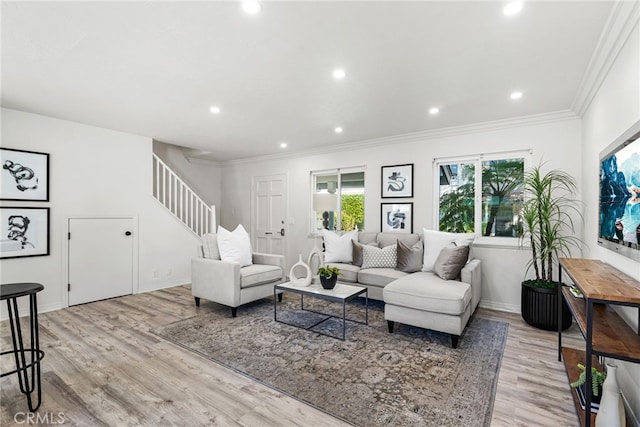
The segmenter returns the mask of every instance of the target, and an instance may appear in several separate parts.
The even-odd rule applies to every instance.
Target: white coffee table
[[[319,331],[312,331],[316,333],[345,341],[346,331],[346,320],[358,323],[368,325],[368,289],[365,287],[355,286],[342,283],[337,283],[333,289],[329,290],[325,289],[319,284],[315,284],[308,286],[294,286],[290,282],[274,285],[274,321],[309,330],[332,318],[339,318],[341,317],[304,308],[304,297],[306,296],[320,299],[332,302],[337,302],[342,303],[342,338]],[[278,320],[277,311],[277,300],[276,295],[278,291],[294,293],[300,295],[301,309],[326,316],[325,318],[308,327],[304,327],[291,323]],[[346,318],[346,303],[363,294],[365,295],[365,321]]]

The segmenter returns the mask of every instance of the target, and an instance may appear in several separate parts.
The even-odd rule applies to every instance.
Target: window
[[[525,163],[528,157],[528,151],[490,156],[486,155],[473,157],[436,160],[435,164],[438,175],[436,212],[437,230],[453,232],[475,232],[483,236],[498,237],[518,237],[522,226],[521,210],[524,199],[523,186]]]
[[[346,169],[312,172],[313,195],[312,200],[312,230],[315,231],[323,229],[348,231],[356,229],[360,230],[364,229],[364,168],[352,168]]]

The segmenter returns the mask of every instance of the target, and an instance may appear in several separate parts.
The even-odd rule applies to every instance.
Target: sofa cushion
[[[467,283],[456,281],[444,281],[432,272],[417,272],[405,276],[394,281],[385,286],[383,290],[384,303],[422,310],[452,315],[459,315],[464,313],[472,298],[471,286]]]
[[[218,237],[216,233],[207,233],[202,236],[202,243],[203,257],[208,259],[221,260],[217,239]]]
[[[397,233],[391,232],[382,232],[377,234],[377,238],[376,239],[379,247],[383,248],[388,246],[397,244],[398,239],[409,246],[412,246],[420,241],[420,235],[418,234]]]
[[[408,275],[393,268],[372,268],[359,271],[357,276],[359,284],[366,285],[383,286],[387,285],[395,280]]]
[[[442,249],[434,265],[434,271],[436,275],[445,280],[457,279],[460,275],[461,270],[467,262],[469,254],[469,246],[455,246],[455,242],[453,246],[449,246]]]
[[[239,263],[241,267],[253,264],[252,263],[252,252],[250,238],[243,226],[239,224],[234,231],[229,231],[221,226],[218,226],[218,239],[217,239],[221,260],[227,262]]]
[[[456,246],[469,246],[473,241],[475,237],[475,233],[452,233],[423,229],[424,241],[424,255],[422,271],[425,272],[430,272],[434,271],[435,262],[439,255],[441,250],[446,247],[455,242]]]
[[[352,264],[356,266],[361,267],[363,262],[363,249],[362,251],[363,244],[354,241],[353,243],[352,258]],[[366,243],[366,245],[371,246],[375,246],[377,249],[377,244],[375,241],[368,243]]]
[[[341,273],[338,277],[338,282],[354,283],[357,282],[358,272],[360,271],[360,267],[355,265],[350,264],[338,263],[331,263],[326,266],[336,267],[340,268],[340,273]]]
[[[383,248],[379,248],[366,245],[362,247],[363,251],[363,256],[362,269],[375,268],[395,268],[397,264],[397,246],[394,244]]]
[[[423,244],[419,241],[411,247],[400,240],[397,240],[397,269],[404,272],[409,273],[421,271],[423,260]]]
[[[372,244],[376,246],[378,246],[377,237],[379,233],[377,232],[362,232],[358,233],[358,242],[362,244]]]
[[[357,230],[355,230],[345,233],[341,236],[329,230],[322,230],[325,248],[325,262],[350,263],[352,262],[352,241],[357,240]]]
[[[283,273],[281,268],[277,266],[269,265],[254,264],[240,268],[240,288],[247,288],[275,281],[281,279]]]

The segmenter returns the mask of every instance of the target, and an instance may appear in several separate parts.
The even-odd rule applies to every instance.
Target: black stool
[[[36,293],[44,289],[44,286],[38,283],[15,283],[0,285],[0,300],[7,300],[7,304],[13,345],[13,350],[3,351],[0,355],[14,354],[16,366],[16,370],[0,374],[0,378],[17,373],[21,392],[27,396],[29,410],[32,412],[37,410],[41,403],[41,387],[40,362],[44,356],[44,352],[39,349],[39,343]],[[30,299],[30,348],[24,348],[17,303],[17,298],[28,295]],[[37,390],[37,399],[34,406],[31,394]],[[30,360],[27,364],[26,353],[30,353]],[[31,373],[27,372],[30,367]]]

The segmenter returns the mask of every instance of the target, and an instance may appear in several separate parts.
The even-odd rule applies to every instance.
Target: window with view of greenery
[[[349,231],[354,229],[363,230],[364,226],[364,171],[351,169],[347,171],[336,170],[332,171],[312,172],[312,179],[314,188],[312,222],[314,231],[323,229]]]
[[[452,160],[437,162],[439,177],[438,190],[439,200],[437,208],[438,229],[442,231],[457,232],[478,232],[484,236],[518,237],[522,224],[520,215],[524,198],[523,186],[525,163],[525,156],[521,153],[516,157],[485,160],[477,159]],[[481,205],[476,207],[476,200],[481,201]]]

